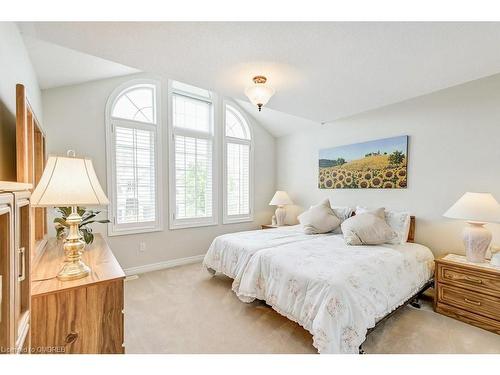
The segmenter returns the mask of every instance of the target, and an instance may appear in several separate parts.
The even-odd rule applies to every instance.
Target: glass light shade
[[[264,82],[266,82],[265,77],[254,77],[254,84],[246,89],[245,92],[246,95],[252,103],[258,107],[260,112],[261,107],[267,104],[271,97],[274,95],[275,91]]]
[[[31,196],[31,205],[35,207],[79,206],[98,206],[110,204],[100,185],[98,180],[91,160],[83,158],[69,157],[51,156],[48,160],[40,181]]]
[[[280,206],[293,204],[292,200],[289,197],[286,191],[276,191],[276,192],[269,204],[269,205]]]
[[[465,220],[465,221],[479,223],[496,222],[500,222],[500,206],[493,196],[489,193],[481,193],[467,192],[452,206],[445,212],[443,216],[449,218]]]

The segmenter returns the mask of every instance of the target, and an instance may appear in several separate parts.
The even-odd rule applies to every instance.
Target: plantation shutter
[[[227,215],[247,215],[251,212],[249,207],[250,199],[250,146],[247,144],[232,143],[228,141],[226,153],[227,161],[227,177],[226,181],[227,185],[226,189],[227,193]]]
[[[122,125],[118,121],[114,123],[115,146],[116,190],[116,224],[130,224],[156,221],[156,187],[155,164],[155,131]]]
[[[192,92],[173,92],[172,97],[173,135],[174,161],[173,168],[175,196],[173,219],[174,225],[187,226],[193,226],[212,223],[214,216],[213,165],[213,145],[214,137],[213,133],[212,104],[208,97],[199,97],[198,92],[193,87]]]
[[[175,138],[175,167],[176,211],[175,219],[182,219],[206,217],[212,216],[212,143],[210,139],[198,138],[176,135]]]

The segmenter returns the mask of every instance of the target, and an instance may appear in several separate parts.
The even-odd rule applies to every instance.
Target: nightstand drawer
[[[438,267],[438,280],[445,283],[451,283],[455,286],[464,287],[485,293],[491,292],[489,293],[496,295],[500,292],[500,278],[494,275],[490,276],[486,274],[470,271],[464,268],[456,268],[451,266],[440,264]]]
[[[500,335],[500,321],[488,318],[482,315],[472,313],[468,311],[444,304],[439,303],[436,307],[436,312],[440,313],[463,322],[474,325],[483,329],[488,330],[495,333]]]
[[[465,289],[457,288],[441,284],[438,284],[437,294],[438,302],[453,306],[479,314],[481,314],[494,319],[500,319],[500,298],[495,297],[470,291]]]

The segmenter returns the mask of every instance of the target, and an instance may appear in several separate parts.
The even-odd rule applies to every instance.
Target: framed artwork
[[[375,140],[366,142],[323,149],[319,151],[319,163],[318,186],[321,189],[399,189],[407,187],[408,135]]]

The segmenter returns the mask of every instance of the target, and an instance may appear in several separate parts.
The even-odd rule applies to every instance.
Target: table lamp
[[[73,280],[85,277],[90,274],[90,268],[83,262],[81,258],[85,245],[79,230],[79,225],[83,219],[77,212],[77,206],[98,206],[110,204],[100,185],[90,159],[73,157],[50,156],[48,160],[46,166],[39,182],[31,196],[31,205],[35,207],[50,207],[71,206],[72,210],[66,221],[69,226],[68,234],[64,242],[65,262],[57,277],[61,281]]]
[[[467,221],[469,225],[464,228],[463,237],[466,253],[466,257],[468,261],[476,263],[481,263],[485,261],[485,254],[491,242],[492,236],[491,232],[483,225],[487,223],[500,222],[500,206],[493,196],[489,193],[479,193],[467,192],[452,206],[444,213],[444,217],[463,220]]]
[[[278,206],[275,212],[276,220],[278,226],[282,226],[285,224],[286,212],[285,205],[289,205],[293,203],[285,191],[276,191],[276,192],[269,204],[269,205],[273,205]]]

